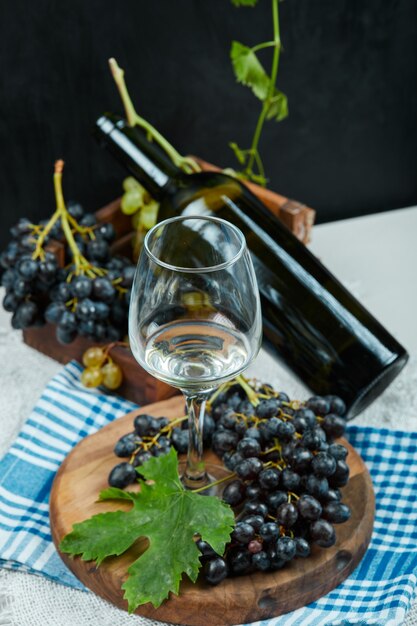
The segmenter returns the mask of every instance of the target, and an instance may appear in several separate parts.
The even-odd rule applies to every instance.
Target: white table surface
[[[417,424],[417,325],[415,321],[417,304],[417,207],[326,224],[314,227],[311,249],[406,348],[411,356],[410,362],[392,385],[368,409],[355,419],[356,423],[414,430]],[[135,616],[128,616],[92,594],[66,588],[39,577],[0,569],[0,624],[7,626],[133,626],[155,623]],[[0,324],[1,399],[0,408],[0,456],[7,450],[49,379],[60,369],[60,365],[23,344],[20,332],[10,330],[10,315],[0,309]],[[300,399],[308,397],[308,390],[269,354],[262,350],[251,370],[252,374],[275,385]],[[405,621],[406,626],[417,626],[417,609],[415,604]]]

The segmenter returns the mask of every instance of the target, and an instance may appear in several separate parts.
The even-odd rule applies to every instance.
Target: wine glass
[[[207,485],[213,479],[207,474],[203,458],[203,431],[205,404],[208,397],[219,385],[243,372],[257,355],[261,345],[262,327],[259,292],[253,267],[244,236],[238,228],[222,219],[210,216],[181,216],[165,220],[154,226],[146,235],[134,278],[129,314],[129,338],[132,351],[139,364],[153,376],[181,390],[185,397],[189,420],[189,443],[187,460],[182,481],[187,488],[194,489]]]

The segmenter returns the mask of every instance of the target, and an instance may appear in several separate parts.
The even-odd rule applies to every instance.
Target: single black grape
[[[319,477],[313,474],[307,477],[306,481],[305,488],[307,492],[315,497],[320,500],[327,497],[329,489],[329,483],[327,479],[323,477]]]
[[[21,301],[13,292],[8,292],[5,296],[3,300],[3,308],[8,312],[15,312],[19,305]]]
[[[255,409],[256,416],[262,419],[270,418],[277,415],[280,405],[277,399],[273,398],[269,398],[271,399],[261,400]]]
[[[306,407],[310,409],[317,415],[323,416],[329,413],[331,405],[329,401],[325,398],[320,396],[314,396],[308,399],[306,403]]]
[[[342,445],[337,443],[334,443],[329,446],[327,452],[331,455],[337,460],[345,460],[348,454],[348,450]]]
[[[95,299],[100,300],[107,303],[111,303],[115,299],[116,293],[116,289],[107,277],[99,277],[94,280],[93,285],[93,295]]]
[[[233,410],[229,409],[227,409],[220,417],[218,421],[218,424],[224,426],[225,429],[234,430],[236,425],[237,419],[237,418]]]
[[[127,462],[122,462],[115,466],[111,471],[108,478],[109,485],[113,487],[123,488],[132,483],[136,482],[137,478],[137,472],[131,464]]]
[[[323,519],[319,519],[319,520],[312,522],[310,526],[310,536],[311,540],[317,544],[322,547],[331,547],[336,541],[336,536],[335,531],[333,527],[327,520]]]
[[[252,565],[255,570],[262,571],[266,571],[270,569],[271,565],[271,561],[266,551],[262,550],[252,555]]]
[[[116,233],[114,228],[111,223],[103,223],[93,230],[95,234],[98,239],[103,239],[109,243],[110,243],[115,239]]]
[[[277,510],[276,517],[278,522],[287,528],[289,528],[294,525],[298,518],[298,512],[296,506],[291,502],[287,502],[280,505]]]
[[[70,300],[72,296],[70,286],[70,284],[66,282],[60,282],[51,290],[50,294],[50,298],[52,301],[61,302],[65,303]]]
[[[110,315],[110,308],[108,304],[104,302],[99,301],[95,302],[94,301],[95,311],[95,318],[100,321],[104,321],[109,319]],[[125,323],[126,319],[126,311],[124,315],[124,319],[123,323]],[[119,321],[119,325],[120,327],[120,323]]]
[[[148,436],[150,423],[153,419],[152,415],[144,414],[140,414],[135,417],[134,422],[134,428],[136,433],[141,437]]]
[[[84,214],[84,210],[81,204],[77,202],[71,200],[67,202],[67,209],[70,214],[74,219],[78,221],[82,218]]]
[[[260,486],[265,489],[270,491],[274,490],[279,486],[281,473],[278,469],[274,468],[266,468],[259,473],[258,479]]]
[[[84,215],[79,222],[80,225],[85,227],[89,227],[94,226],[97,222],[97,220],[94,214],[90,213],[85,213]]]
[[[241,454],[245,458],[254,457],[258,457],[261,452],[261,445],[256,439],[252,438],[246,438],[246,437],[239,441],[237,448],[237,452]]]
[[[72,296],[80,299],[85,298],[90,296],[92,291],[92,281],[87,276],[81,275],[73,278],[70,284],[70,288]]]
[[[244,549],[240,549],[229,553],[227,560],[229,567],[231,572],[237,575],[246,574],[251,571],[252,567],[252,555],[248,551]]]
[[[246,486],[242,481],[238,480],[234,480],[226,486],[222,494],[222,498],[225,502],[231,506],[236,506],[242,503],[245,498],[246,490]]]
[[[15,281],[13,288],[14,289],[14,293],[20,298],[22,298],[29,295],[31,291],[31,287],[30,282],[20,277]]]
[[[281,558],[278,554],[276,549],[276,545],[271,545],[273,546],[268,547],[267,553],[270,560],[270,568],[273,572],[274,571],[281,569],[286,563],[286,561]]]
[[[239,435],[233,431],[226,430],[222,431],[214,431],[212,438],[212,447],[216,454],[222,457],[224,453],[233,449],[235,449],[239,440]]]
[[[222,557],[218,556],[213,559],[206,562],[203,569],[203,575],[205,580],[211,585],[216,585],[218,584],[227,577],[229,569],[227,563]]]
[[[289,468],[285,468],[282,472],[281,477],[281,483],[283,487],[289,491],[293,491],[297,490],[301,482],[301,478],[299,474]]]
[[[303,473],[308,471],[310,467],[311,462],[313,458],[313,455],[311,451],[305,448],[301,447],[296,447],[293,452],[291,458],[291,465],[294,470],[299,473]]]
[[[12,319],[12,324],[14,328],[24,329],[29,327],[35,323],[39,310],[37,306],[34,302],[28,300],[18,305],[17,309],[16,309]]]
[[[299,417],[304,419],[303,420],[307,423],[308,428],[313,428],[316,424],[317,422],[315,413],[310,409],[305,407],[303,407],[295,411],[294,416],[294,420]]]
[[[335,523],[343,523],[350,519],[351,515],[351,511],[349,507],[345,504],[341,502],[329,502],[324,506],[323,513],[323,517],[330,522]]]
[[[292,422],[297,432],[301,434],[305,432],[305,431],[309,429],[309,426],[307,420],[302,416],[297,415],[293,418]]]
[[[57,324],[59,323],[63,315],[66,310],[65,304],[62,302],[51,302],[45,310],[44,315],[45,319],[48,323]]]
[[[236,541],[242,544],[247,544],[254,538],[255,534],[255,529],[250,524],[243,522],[238,522],[235,527],[232,533],[232,538]]]
[[[281,420],[277,426],[277,435],[280,440],[286,442],[291,440],[296,431],[294,425],[289,421],[285,422]]]
[[[124,458],[130,457],[137,448],[141,440],[138,437],[136,433],[130,433],[121,437],[117,442],[114,448],[115,455]]]
[[[94,262],[104,263],[108,260],[109,256],[109,245],[105,240],[101,239],[97,239],[89,242],[86,246],[86,254],[88,259]]]
[[[247,484],[246,491],[246,498],[249,500],[256,500],[260,499],[263,493],[263,490],[259,483],[255,482],[254,482]]]
[[[7,289],[8,289],[12,288],[16,280],[17,276],[17,272],[13,269],[9,268],[2,274],[1,279],[1,284]]]
[[[339,502],[343,496],[338,488],[330,488],[327,493],[325,497],[320,500],[325,503],[330,502]]]
[[[264,523],[264,516],[259,514],[250,514],[252,515],[247,515],[240,520],[238,520],[249,524],[253,527],[256,532],[258,532],[261,527]]]
[[[334,438],[338,438],[343,436],[346,429],[346,420],[338,415],[334,414],[327,414],[322,423],[322,428],[326,433],[328,437]]]
[[[274,522],[266,522],[260,527],[259,532],[260,536],[266,541],[268,542],[278,538],[279,534],[279,525]]]
[[[30,280],[36,277],[39,270],[39,267],[37,262],[29,257],[23,257],[17,265],[17,269],[20,275],[26,280]]]
[[[276,545],[276,552],[277,558],[285,562],[293,559],[296,553],[296,544],[294,540],[290,537],[286,536],[283,536],[278,538]]]
[[[77,330],[74,328],[68,329],[58,325],[56,329],[56,336],[58,341],[63,344],[67,344],[72,343],[75,339],[77,335]]]
[[[122,276],[121,286],[125,288],[129,288],[132,286],[135,273],[136,269],[134,265],[129,265],[125,267],[124,267],[122,271],[121,278]]]
[[[316,427],[313,429],[307,430],[303,435],[301,439],[301,445],[307,449],[315,451],[320,449],[322,443],[327,438],[324,432],[320,427]]]
[[[336,460],[336,469],[333,475],[329,479],[329,483],[332,488],[338,487],[342,487],[346,485],[349,479],[349,475],[350,471],[346,461],[342,460]]]
[[[172,444],[179,454],[187,453],[189,441],[189,430],[183,430],[180,428],[173,428],[171,437],[172,439]]]
[[[335,473],[336,469],[336,461],[333,456],[332,456],[326,452],[319,452],[313,459],[311,464],[314,474],[320,477],[328,477]]]
[[[152,458],[152,453],[148,450],[142,450],[136,454],[133,460],[133,467],[137,467],[142,465]]]
[[[304,494],[297,500],[297,507],[298,511],[303,518],[309,521],[314,521],[320,518],[322,513],[322,507],[320,503],[317,499],[312,496],[308,494]]]
[[[237,412],[246,416],[249,417],[253,416],[255,411],[255,408],[249,400],[245,399],[246,400],[241,401],[237,408]]]
[[[296,545],[296,549],[295,556],[298,557],[305,558],[309,556],[311,551],[310,546],[308,542],[305,538],[299,537],[295,537],[294,540]]]
[[[254,439],[260,443],[261,441],[261,433],[259,432],[259,428],[255,428],[254,426],[251,426],[251,428],[248,428],[245,434],[246,439],[247,438]]]
[[[245,480],[251,480],[256,478],[261,471],[263,467],[263,463],[259,458],[255,457],[251,457],[243,460],[235,467],[235,471],[239,477]]]
[[[287,493],[283,491],[278,490],[267,495],[266,498],[266,503],[270,512],[274,515],[280,505],[287,501]]]
[[[62,314],[59,321],[59,325],[60,327],[69,331],[76,330],[77,326],[77,322],[76,317],[74,313],[68,309],[66,309]]]
[[[283,422],[277,417],[271,417],[265,425],[265,427],[270,437],[278,437],[278,426]]]
[[[242,399],[239,392],[237,392],[227,397],[226,403],[229,409],[232,409],[233,411],[237,411]]]

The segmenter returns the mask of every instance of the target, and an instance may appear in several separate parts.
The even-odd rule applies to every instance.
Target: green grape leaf
[[[276,121],[280,121],[284,119],[288,116],[288,103],[287,96],[282,92],[276,89],[272,98],[271,98],[269,107],[267,113],[267,119],[275,119]]]
[[[257,4],[258,0],[232,0],[233,5],[237,7],[244,6],[249,6],[253,7]]]
[[[234,142],[229,142],[229,146],[232,150],[236,158],[241,165],[244,165],[246,160],[244,152],[239,148],[238,144]]]
[[[263,67],[253,50],[237,41],[233,41],[230,53],[232,64],[237,81],[251,88],[255,96],[263,101],[267,98],[270,86],[270,80]]]
[[[199,552],[194,540],[197,534],[210,544],[217,553],[223,554],[234,524],[234,515],[232,509],[218,498],[211,496],[204,496],[185,490],[178,476],[178,464],[176,451],[172,448],[168,454],[150,459],[140,467],[141,473],[151,484],[139,479],[141,489],[139,493],[127,492],[113,488],[104,490],[100,495],[101,500],[118,499],[131,500],[133,507],[128,511],[117,511],[98,514],[83,522],[75,524],[71,532],[61,540],[60,550],[71,555],[80,555],[85,560],[94,560],[99,565],[107,556],[117,556],[125,552],[138,538],[146,537],[150,545],[128,569],[128,577],[123,586],[130,614],[140,605],[150,602],[157,608],[171,593],[178,594],[181,579],[184,572],[195,583],[200,567]]]

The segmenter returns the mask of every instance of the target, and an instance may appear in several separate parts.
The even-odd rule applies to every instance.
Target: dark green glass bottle
[[[238,180],[222,173],[205,172],[193,174],[183,174],[159,148],[149,141],[140,129],[131,127],[122,119],[108,113],[97,120],[95,133],[99,140],[160,203],[159,221],[180,214],[190,215],[215,214],[235,224],[244,234],[251,253],[260,290],[265,334],[283,360],[313,392],[320,395],[335,394],[343,398],[347,405],[349,417],[353,417],[365,408],[382,392],[401,370],[408,358],[407,352],[388,332],[287,228]]]

